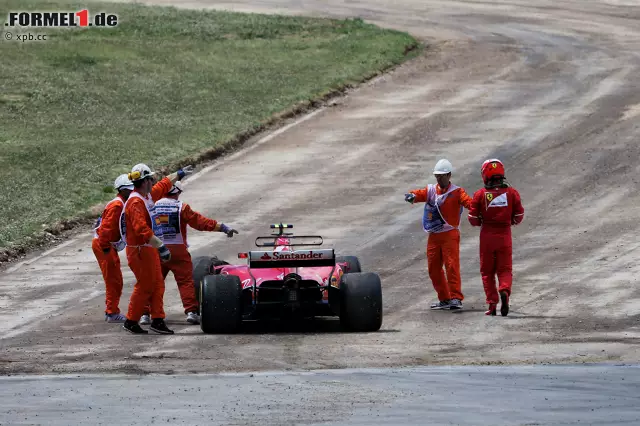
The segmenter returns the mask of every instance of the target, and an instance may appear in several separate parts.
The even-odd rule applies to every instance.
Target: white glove
[[[164,263],[168,262],[171,258],[171,253],[168,248],[164,245],[162,245],[158,250],[161,261]]]
[[[149,242],[152,246],[158,250],[160,258],[163,263],[168,262],[171,258],[171,254],[167,247],[163,244],[162,240],[155,235],[153,235]]]
[[[158,249],[164,245],[162,240],[155,235],[153,235],[149,241],[149,244],[153,246],[154,248]]]

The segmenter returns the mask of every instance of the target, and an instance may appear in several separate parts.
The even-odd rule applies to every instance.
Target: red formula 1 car
[[[295,236],[291,233],[285,233],[284,229],[293,228],[293,225],[277,224],[270,227],[278,230],[270,236],[257,237],[255,246],[266,249],[237,254],[239,258],[248,260],[246,264],[233,265],[214,257],[199,257],[194,259],[193,277],[201,314],[201,329],[206,333],[232,333],[239,330],[243,320],[258,320],[262,318],[308,318],[320,316],[338,316],[343,328],[350,331],[377,331],[381,328],[383,314],[381,280],[377,273],[361,272],[358,258],[354,256],[335,257],[334,249],[293,249],[302,246],[319,246],[324,243],[321,236]]]

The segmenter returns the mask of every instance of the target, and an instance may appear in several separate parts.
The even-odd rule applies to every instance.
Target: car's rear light
[[[288,299],[290,302],[294,302],[298,300],[297,290],[293,289],[291,290],[289,290]]]
[[[238,253],[238,258],[243,259],[247,259],[248,257],[248,253]]]

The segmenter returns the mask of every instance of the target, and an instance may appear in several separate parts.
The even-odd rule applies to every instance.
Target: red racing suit
[[[499,300],[499,291],[505,291],[511,296],[512,278],[512,247],[511,226],[521,223],[524,217],[524,211],[519,192],[513,187],[505,186],[491,189],[483,188],[474,193],[468,216],[468,220],[472,226],[481,226],[480,237],[480,267],[487,304],[497,304]],[[495,275],[497,275],[500,289],[496,290]]]

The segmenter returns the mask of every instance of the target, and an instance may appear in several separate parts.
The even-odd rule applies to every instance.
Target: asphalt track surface
[[[132,336],[117,325],[103,323],[104,286],[86,234],[13,266],[0,275],[0,369],[4,374],[95,373],[172,373],[377,367],[440,364],[638,362],[640,303],[638,250],[640,98],[640,1],[381,1],[275,1],[185,2],[181,6],[338,17],[358,16],[381,25],[410,31],[430,45],[420,57],[327,107],[249,143],[246,149],[208,167],[186,180],[184,199],[198,211],[234,226],[241,233],[232,239],[189,230],[192,255],[214,254],[229,260],[252,247],[255,237],[269,232],[268,224],[280,221],[293,223],[298,233],[321,234],[338,253],[358,255],[364,270],[379,272],[383,282],[384,324],[377,333],[346,334],[333,321],[321,321],[308,327],[251,327],[246,333],[230,336],[203,335],[198,326],[186,325],[174,279],[168,279],[165,297],[168,322],[177,335]],[[480,187],[479,167],[484,159],[496,156],[505,161],[509,180],[521,192],[526,212],[524,223],[514,230],[514,292],[510,317],[486,317],[478,260],[478,231],[462,221],[461,258],[465,312],[458,314],[428,311],[435,295],[427,275],[420,207],[403,202],[405,191],[434,181],[430,171],[439,158],[446,157],[455,165],[454,182],[472,192]],[[124,259],[125,289],[120,308],[126,312],[133,279]]]
[[[407,424],[506,425],[631,425],[640,423],[640,397],[637,392],[640,382],[638,367],[584,366],[532,366],[528,367],[423,367],[408,369],[327,370],[302,373],[277,373],[271,372],[212,375],[136,376],[116,375],[106,379],[101,376],[12,377],[0,379],[0,424],[41,424],[65,426],[71,424],[111,425],[115,416],[126,424],[294,425],[386,425]]]

